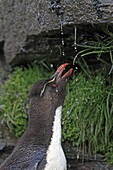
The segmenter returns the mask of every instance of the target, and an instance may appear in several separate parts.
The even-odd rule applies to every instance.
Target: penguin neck
[[[53,125],[52,133],[52,137],[50,145],[52,145],[54,147],[57,145],[61,145],[61,120],[62,106],[60,106],[56,109],[55,113]]]
[[[29,111],[29,118],[28,127],[23,137],[27,139],[28,137],[28,141],[25,141],[29,144],[30,143],[34,145],[42,145],[42,144],[48,147],[50,144],[51,140],[54,142],[52,142],[53,144],[57,137],[58,137],[59,142],[61,138],[61,106],[59,107],[55,107],[54,103],[50,100],[50,97],[48,97],[46,101],[46,99],[42,100],[40,98],[40,102],[37,101],[39,99],[35,99],[36,101],[36,102],[33,100],[31,100]],[[29,138],[30,135],[30,140]],[[38,106],[37,104],[38,102]]]
[[[56,108],[56,110],[51,111],[51,112],[50,116],[44,115],[43,114],[44,118],[43,116],[43,120],[44,121],[40,120],[40,117],[38,113],[39,119],[38,123],[35,119],[34,122],[32,118],[32,120],[30,120],[27,132],[29,132],[26,134],[30,135],[32,137],[32,141],[35,140],[35,144],[41,145],[42,143],[48,147],[51,145],[51,146],[55,147],[57,145],[61,145],[61,118],[62,106],[60,106]],[[31,135],[29,133],[30,131]],[[32,125],[34,126],[31,126]]]

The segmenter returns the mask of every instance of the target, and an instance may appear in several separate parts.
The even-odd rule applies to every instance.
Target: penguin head
[[[58,68],[54,74],[48,79],[46,80],[41,80],[33,85],[31,89],[29,94],[30,98],[37,98],[44,101],[45,100],[51,101],[56,107],[57,107],[63,104],[64,99],[66,91],[66,86],[69,78],[73,71],[73,68],[70,68],[67,72],[65,71],[67,66],[70,64],[66,63],[58,67]]]

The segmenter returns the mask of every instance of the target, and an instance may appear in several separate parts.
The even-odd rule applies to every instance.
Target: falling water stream
[[[57,1],[51,1],[51,5],[50,9],[55,12],[58,17],[59,17],[60,27],[61,41],[61,48],[62,56],[65,56],[65,48],[64,33],[63,27],[64,23],[64,10],[62,6],[61,5],[60,0],[55,0]]]
[[[61,44],[62,56],[65,56],[65,45],[64,36],[63,23],[64,22],[63,18],[63,14],[62,14],[59,16],[60,20],[60,26],[61,40]]]

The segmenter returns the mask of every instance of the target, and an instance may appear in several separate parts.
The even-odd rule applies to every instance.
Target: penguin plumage
[[[60,66],[57,70],[53,76],[46,80],[41,80],[36,83],[32,86],[30,91],[29,94],[29,117],[28,126],[26,130],[22,136],[17,143],[12,153],[11,154],[2,165],[1,164],[0,170],[66,170],[66,161],[64,153],[62,149],[61,142],[61,116],[62,108],[66,92],[66,87],[68,80],[68,79],[72,73],[73,69],[71,67],[64,75],[63,73],[68,63],[65,63]]]

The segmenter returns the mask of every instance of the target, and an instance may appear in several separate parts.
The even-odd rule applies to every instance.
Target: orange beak
[[[63,78],[67,78],[72,74],[73,70],[73,68],[70,68],[68,72],[67,72],[63,75],[62,75],[67,65],[69,65],[69,63],[65,63],[61,65],[60,65],[53,76],[50,78],[55,77],[53,78],[57,77],[57,79]]]

